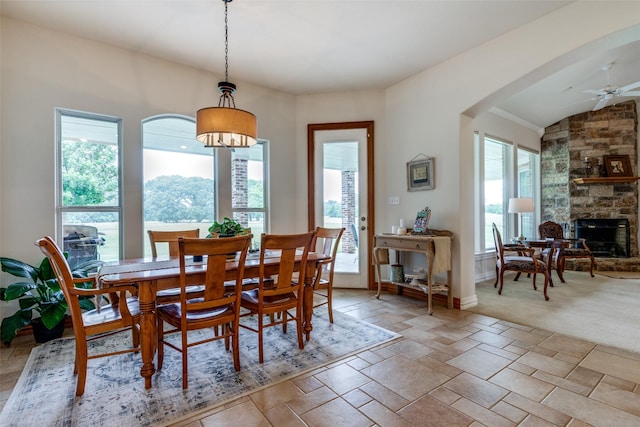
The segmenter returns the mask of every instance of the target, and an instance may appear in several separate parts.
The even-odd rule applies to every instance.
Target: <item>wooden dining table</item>
[[[99,270],[96,278],[98,285],[103,288],[116,288],[120,286],[133,284],[137,286],[140,311],[140,337],[141,355],[143,364],[140,372],[145,381],[145,388],[151,388],[152,377],[155,372],[154,357],[157,345],[156,318],[156,291],[177,287],[180,271],[178,257],[157,257],[148,258],[129,259],[106,263]],[[303,300],[303,331],[308,342],[312,330],[313,296],[313,285],[317,264],[328,257],[322,254],[310,252],[308,256],[304,281]],[[187,277],[187,285],[195,285],[203,283],[206,270],[206,262],[195,262],[189,258],[186,269]],[[244,268],[244,278],[255,278],[259,276],[260,258],[253,256],[248,256]],[[277,275],[280,259],[277,254],[265,255],[265,275]],[[226,275],[227,280],[234,280],[238,265],[238,261],[234,259],[227,262]]]

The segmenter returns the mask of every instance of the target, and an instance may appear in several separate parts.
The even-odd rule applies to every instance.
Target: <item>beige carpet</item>
[[[621,279],[640,279],[640,272],[620,271],[594,271],[594,274],[596,274],[612,278]]]
[[[537,279],[538,291],[533,290],[530,278],[522,277],[516,282],[513,281],[514,274],[506,273],[502,295],[498,295],[497,290],[493,286],[493,280],[477,284],[476,289],[479,305],[468,310],[512,322],[588,340],[594,342],[640,353],[640,279],[631,279],[623,280],[597,275],[592,279],[587,272],[565,271],[566,283],[562,284],[554,273],[554,287],[548,289],[549,301],[543,299],[541,278]]]

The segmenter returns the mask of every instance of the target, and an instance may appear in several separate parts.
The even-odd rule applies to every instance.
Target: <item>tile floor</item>
[[[371,291],[336,290],[333,295],[335,309],[402,334],[403,338],[371,350],[362,352],[330,365],[170,424],[174,426],[392,426],[611,426],[640,426],[640,355],[464,311],[452,310],[436,305],[433,316],[426,315],[426,302],[386,293],[377,301]],[[1,372],[0,406],[6,401],[32,347],[32,337],[19,337],[11,347],[0,349]]]

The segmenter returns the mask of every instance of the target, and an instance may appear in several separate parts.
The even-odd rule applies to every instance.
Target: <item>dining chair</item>
[[[332,293],[335,265],[337,252],[341,238],[346,228],[331,228],[317,227],[314,239],[310,249],[330,257],[319,262],[318,263],[315,277],[313,283],[313,291],[315,296],[320,296],[321,302],[317,303],[314,302],[313,309],[324,305],[328,305],[328,312],[330,323],[333,323],[332,297]]]
[[[573,259],[582,258],[590,259],[590,276],[594,277],[593,268],[594,270],[595,259],[593,254],[586,243],[585,239],[566,239],[563,234],[563,229],[561,225],[552,221],[547,221],[540,224],[538,228],[539,234],[541,239],[552,238],[570,242],[568,247],[562,245],[555,251],[554,260],[557,274],[563,284],[565,282],[563,275],[565,264],[567,258]]]
[[[257,328],[241,322],[240,327],[257,333],[259,348],[259,364],[264,362],[263,333],[265,328],[281,325],[285,334],[287,322],[296,322],[299,349],[304,349],[302,325],[303,311],[303,290],[306,271],[306,262],[315,231],[304,233],[279,235],[262,233],[261,242],[258,287],[254,289],[243,291],[241,299],[242,308],[248,311],[241,317],[257,315]],[[273,275],[273,281],[269,282],[270,276],[265,276],[265,256],[266,252],[279,254],[280,260],[277,275]],[[268,320],[265,324],[265,314]]]
[[[159,247],[164,246],[168,247],[168,253],[170,257],[179,257],[178,242],[179,237],[192,238],[198,238],[200,233],[200,229],[191,229],[187,230],[173,230],[169,231],[163,230],[147,230],[153,258],[157,257]],[[156,295],[156,303],[161,304],[175,302],[179,302],[180,292],[179,285],[176,281],[176,287],[159,290]],[[201,296],[205,286],[199,285],[193,285],[188,288],[187,292],[193,296]]]
[[[535,255],[535,249],[523,246],[517,248],[511,247],[506,247],[503,245],[501,235],[495,223],[492,224],[494,242],[496,249],[496,273],[497,277],[493,287],[496,287],[499,281],[498,295],[501,295],[503,287],[505,271],[513,271],[517,273],[525,273],[533,275],[532,281],[534,290],[537,290],[536,283],[536,275],[541,273],[544,277],[544,298],[548,301],[547,289],[549,282],[549,277],[546,263],[538,259]],[[514,250],[518,250],[516,255],[505,254],[507,253],[513,253]]]
[[[238,330],[240,309],[240,298],[242,290],[242,280],[247,253],[251,242],[252,234],[220,239],[178,238],[180,273],[180,303],[167,304],[157,307],[158,369],[162,369],[165,345],[180,352],[182,357],[182,389],[188,389],[188,348],[217,340],[224,339],[226,349],[229,350],[230,339],[235,371],[240,371],[239,340]],[[206,256],[205,260],[206,268],[203,297],[193,299],[188,292],[186,269],[188,256]],[[227,255],[233,252],[240,253],[237,259],[238,267],[234,273],[235,287],[231,290],[225,286],[226,278]],[[211,328],[211,334],[194,338],[189,336],[188,331]],[[172,339],[169,335],[180,332],[180,340]],[[217,333],[218,326],[222,329],[222,333]]]
[[[113,289],[96,289],[94,278],[79,278],[73,277],[71,270],[62,252],[50,236],[46,236],[35,242],[48,259],[62,290],[71,314],[75,340],[75,348],[74,375],[77,375],[76,396],[80,396],[84,393],[87,373],[88,360],[131,352],[138,352],[140,348],[139,311],[138,301],[136,297],[137,289],[133,286],[120,286],[115,293]],[[132,348],[88,355],[88,342],[130,329],[132,336]],[[80,300],[84,298],[95,298],[98,308],[82,312]],[[102,306],[104,301],[109,301],[108,305]]]

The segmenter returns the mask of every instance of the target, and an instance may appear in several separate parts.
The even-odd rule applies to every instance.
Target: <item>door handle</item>
[[[360,226],[360,230],[362,230],[362,231],[366,230],[366,226],[362,225]]]

